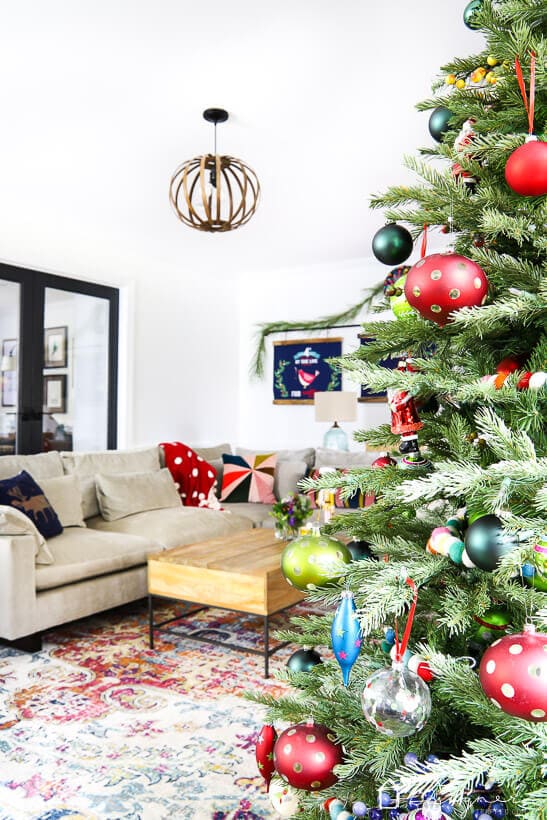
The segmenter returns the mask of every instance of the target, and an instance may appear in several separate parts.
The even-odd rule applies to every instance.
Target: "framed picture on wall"
[[[328,359],[342,356],[342,338],[312,338],[306,339],[274,342],[274,365],[273,380],[274,404],[314,404],[314,392],[340,391],[342,386],[341,373],[330,366]]]
[[[12,407],[16,406],[17,396],[18,368],[17,367],[18,339],[6,339],[2,341],[2,369],[0,374],[2,387],[1,394],[2,407]]]
[[[60,375],[48,375],[44,376],[44,386],[43,411],[49,413],[66,413],[66,406],[67,378],[65,374]]]
[[[59,326],[61,327],[46,328],[44,332],[44,368],[56,368],[67,367],[67,326]]]
[[[383,391],[378,393],[374,393],[364,386],[362,384],[360,395],[358,399],[359,402],[387,402],[387,391]],[[399,362],[399,357],[395,358],[388,358],[378,361],[378,365],[392,370],[396,370]],[[359,337],[361,345],[365,345],[373,341],[372,337],[363,334],[359,334]]]

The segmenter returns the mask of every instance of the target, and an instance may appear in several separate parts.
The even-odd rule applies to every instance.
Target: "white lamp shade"
[[[319,422],[355,421],[357,417],[357,394],[353,392],[341,391],[327,391],[314,393],[315,415],[315,420]]]

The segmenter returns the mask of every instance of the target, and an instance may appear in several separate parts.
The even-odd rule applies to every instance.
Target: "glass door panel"
[[[20,304],[20,285],[15,282],[0,279],[0,438],[0,455],[12,454],[16,452],[19,357],[19,326]]]
[[[69,450],[90,451],[108,448],[109,372],[109,299],[70,291],[45,287],[44,316],[43,420],[42,424],[43,450]]]

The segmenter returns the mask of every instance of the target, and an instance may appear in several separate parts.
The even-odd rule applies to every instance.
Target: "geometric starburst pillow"
[[[273,491],[276,460],[276,453],[256,454],[248,453],[244,456],[228,454],[222,454],[224,469],[222,485],[221,501],[266,503],[271,504],[277,502]]]

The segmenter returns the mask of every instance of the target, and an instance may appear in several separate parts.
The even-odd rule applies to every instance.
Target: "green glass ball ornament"
[[[281,568],[287,582],[298,589],[303,591],[331,583],[339,578],[344,565],[351,562],[351,554],[348,548],[340,541],[329,536],[313,534],[300,537],[289,543],[283,551],[281,558]]]
[[[317,665],[322,663],[321,656],[312,648],[305,648],[305,647],[293,653],[287,662],[287,668],[293,672],[309,672]]]
[[[493,571],[498,565],[502,557],[518,546],[518,539],[516,535],[504,531],[502,523],[496,515],[486,515],[475,520],[468,528],[465,535],[465,553],[475,566],[485,571]]]
[[[510,615],[505,607],[497,606],[488,610],[480,616],[475,615],[473,619],[477,622],[478,626],[475,632],[475,638],[484,643],[489,644],[501,637],[507,632],[507,628],[510,624]]]
[[[377,231],[372,240],[372,249],[375,256],[382,263],[393,266],[402,264],[410,255],[413,249],[413,241],[410,232],[402,226],[395,223],[389,223]]]
[[[406,298],[404,290],[404,286],[406,281],[406,275],[403,275],[398,281],[395,286],[397,293],[389,298],[390,306],[396,318],[411,314],[417,315],[413,308],[409,303]]]
[[[473,19],[477,11],[481,10],[483,4],[482,0],[471,0],[467,5],[464,10],[463,15],[463,19],[464,23],[468,28],[473,29],[477,29],[478,25],[475,23],[473,23]]]
[[[378,560],[378,558],[372,551],[368,542],[361,540],[353,540],[348,542],[347,547],[349,549],[353,561],[367,560]]]
[[[428,125],[430,134],[437,142],[441,142],[444,135],[447,131],[449,126],[449,122],[453,114],[449,109],[443,106],[439,106],[434,109],[430,117]]]

